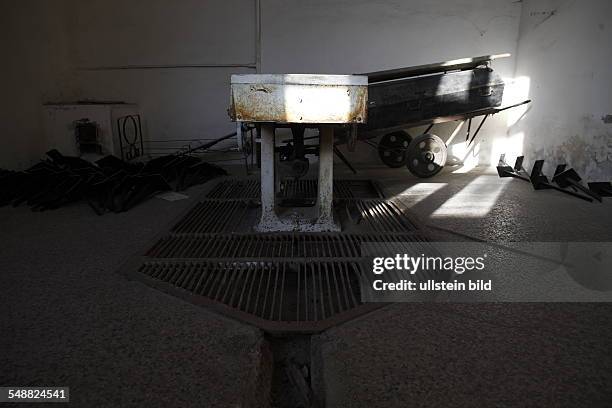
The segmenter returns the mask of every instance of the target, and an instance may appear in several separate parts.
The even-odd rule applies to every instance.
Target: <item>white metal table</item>
[[[275,74],[249,74],[247,75],[231,75],[231,100],[230,115],[238,124],[239,128],[243,122],[259,124],[261,132],[261,218],[256,230],[263,232],[280,231],[338,231],[341,227],[333,220],[333,162],[334,126],[365,123],[367,118],[367,76],[353,75]],[[292,218],[280,217],[276,210],[276,193],[281,180],[276,170],[275,139],[275,129],[280,126],[291,127],[292,124],[319,129],[319,152],[318,197],[314,219]]]

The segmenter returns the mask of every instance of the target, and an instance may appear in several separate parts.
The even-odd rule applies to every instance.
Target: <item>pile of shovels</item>
[[[77,157],[64,156],[55,149],[46,153],[47,158],[24,171],[0,170],[0,206],[25,204],[38,211],[58,208],[69,203],[85,199],[97,214],[126,211],[157,193],[170,190],[181,191],[193,185],[200,184],[218,176],[227,174],[222,168],[205,162],[192,155],[168,155],[152,159],[147,162],[129,163],[111,155],[105,157],[93,163]]]
[[[518,156],[513,167],[506,163],[504,154],[502,154],[497,167],[497,172],[500,177],[511,177],[530,182],[535,190],[553,189],[590,202],[594,200],[601,202],[603,197],[612,197],[612,183],[608,182],[590,182],[586,185],[582,184],[582,179],[574,169],[568,168],[566,164],[557,165],[551,181],[542,171],[544,164],[544,160],[536,160],[532,167],[531,172],[527,172],[523,166],[524,156]]]

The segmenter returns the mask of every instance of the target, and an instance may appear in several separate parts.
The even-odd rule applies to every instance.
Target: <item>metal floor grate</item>
[[[250,320],[258,323],[271,330],[278,328],[288,329],[287,324],[299,324],[293,328],[303,332],[313,330],[324,322],[351,311],[361,306],[359,276],[362,272],[359,265],[354,262],[310,262],[306,263],[274,262],[196,261],[147,261],[139,268],[139,272],[148,276],[159,283],[168,285],[166,289],[183,291],[183,294],[194,295],[223,309],[228,309],[234,316],[237,312]]]
[[[209,199],[259,199],[260,195],[260,182],[257,180],[223,180],[213,187],[205,197]],[[368,180],[334,180],[334,198],[340,199],[363,198],[384,198],[382,191],[374,181]],[[287,199],[298,198],[317,198],[317,191],[318,181],[311,179],[301,179],[297,180],[282,180],[278,197]]]
[[[158,289],[197,304],[205,305],[229,316],[275,333],[299,332],[312,334],[385,305],[381,303],[361,303],[361,284],[371,277],[371,270],[364,276],[365,269],[371,268],[371,257],[416,251],[423,253],[433,250],[430,242],[418,226],[395,201],[379,198],[354,198],[355,195],[374,195],[375,184],[361,181],[335,182],[335,194],[345,198],[334,199],[334,215],[342,226],[342,233],[254,233],[253,228],[259,220],[260,208],[256,199],[259,194],[259,181],[225,180],[215,185],[205,199],[195,205],[139,257],[134,257],[125,267],[124,272]],[[317,191],[315,180],[284,183],[283,195],[297,197]]]
[[[171,233],[219,233],[240,231],[248,221],[249,212],[256,212],[257,208],[248,201],[242,200],[229,200],[225,201],[209,200],[205,200],[200,202],[188,212],[188,214],[182,219],[171,229]]]
[[[182,219],[169,231],[174,234],[244,233],[252,230],[259,220],[260,208],[256,203],[248,200],[205,200],[200,202]],[[406,211],[402,209],[393,200],[369,199],[355,199],[353,200],[339,200],[334,203],[335,218],[341,223],[343,230],[349,233],[404,233],[418,230],[417,225],[406,215]]]
[[[149,258],[175,258],[192,259],[215,258],[249,259],[272,258],[328,258],[332,259],[343,258],[358,258],[364,256],[363,247],[367,245],[367,250],[376,253],[401,253],[412,250],[426,248],[428,241],[419,233],[385,234],[290,233],[278,234],[208,234],[200,236],[184,235],[170,235],[162,238],[145,254]]]
[[[257,180],[231,180],[223,180],[219,182],[206,194],[206,198],[211,199],[259,199],[260,195],[260,182]]]
[[[336,204],[335,212],[339,215],[341,223],[349,230],[356,229],[371,232],[383,233],[388,232],[393,232],[400,233],[410,231],[414,231],[418,229],[416,224],[397,203],[391,200],[342,200]]]
[[[386,198],[380,187],[375,181],[369,180],[337,180],[334,184],[334,197],[341,199],[362,198],[366,199],[371,198]]]

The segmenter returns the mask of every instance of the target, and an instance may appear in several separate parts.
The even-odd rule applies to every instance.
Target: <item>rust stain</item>
[[[282,112],[278,109],[269,109],[272,107],[278,106],[278,104],[270,103],[270,99],[273,95],[276,87],[272,85],[257,84],[248,86],[249,92],[241,93],[238,101],[233,100],[233,104],[235,115],[235,120],[246,121],[263,121],[267,118],[272,117],[283,116],[285,112]]]
[[[368,96],[367,87],[362,88],[357,88],[357,93],[355,96],[356,103],[354,108],[351,112],[349,116],[352,122],[361,123],[367,123],[367,104]]]
[[[250,89],[252,92],[257,92],[272,93],[272,89],[271,88],[264,85],[252,85],[251,84]]]

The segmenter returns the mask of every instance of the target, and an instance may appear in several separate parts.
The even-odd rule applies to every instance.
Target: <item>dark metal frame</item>
[[[491,116],[503,111],[527,104],[531,103],[531,100],[526,100],[519,103],[500,108],[490,108],[447,117],[434,118],[430,120],[406,125],[405,128],[408,129],[424,125],[428,125],[428,126],[423,133],[429,133],[436,124],[454,121],[468,121],[468,125],[466,133],[466,141],[469,140],[468,147],[472,144],[480,132],[486,120]],[[471,135],[471,126],[472,118],[483,116],[474,133]],[[362,141],[367,145],[376,149],[380,148],[379,147],[378,143],[368,140]]]
[[[187,290],[166,281],[158,279],[141,272],[141,266],[146,262],[176,261],[176,258],[159,257],[153,252],[159,242],[165,238],[175,240],[183,237],[202,238],[201,234],[184,233],[174,228],[193,211],[194,207],[186,209],[167,226],[156,238],[144,245],[138,255],[133,256],[122,265],[118,272],[131,280],[135,280],[196,305],[200,305],[226,316],[261,329],[269,333],[281,335],[288,334],[308,334],[317,333],[387,306],[392,303],[364,303],[360,301],[353,307],[317,320],[300,320],[296,321],[276,320],[269,320],[241,310],[220,301]],[[430,245],[422,224],[404,212],[405,208],[399,201],[397,209],[402,211],[407,223],[411,224],[409,231],[402,227],[402,232],[358,232],[349,234],[341,233],[324,233],[320,234],[300,233],[286,233],[290,235],[307,235],[321,239],[326,235],[336,235],[342,246],[350,245],[350,239],[362,237],[371,241],[385,237],[394,237],[401,241],[413,239],[425,245]],[[330,262],[359,263],[354,257],[346,258],[323,257],[319,258],[281,258],[263,259],[255,257],[235,259],[231,258],[231,262],[256,262],[295,263]],[[250,233],[213,233],[207,233],[215,243],[214,237],[223,236],[239,242],[250,235],[258,235]],[[228,258],[203,258],[200,260],[212,263],[221,262],[228,262]],[[268,239],[277,240],[280,236],[263,234]],[[229,200],[215,200],[220,204]],[[211,186],[208,191],[213,191],[215,186]],[[325,250],[333,250],[324,245]],[[257,248],[251,248],[247,242],[249,250]]]
[[[523,167],[524,156],[517,157],[514,167],[509,166],[505,161],[505,154],[501,154],[497,168],[498,176],[502,178],[510,177],[530,182],[535,190],[553,189],[580,199],[590,202],[594,199],[601,202],[604,195],[595,189],[592,185],[601,185],[604,187],[603,192],[605,192],[606,183],[590,183],[588,188],[580,183],[581,179],[577,172],[573,169],[568,169],[566,164],[557,164],[552,181],[558,185],[553,185],[543,173],[544,160],[536,160],[533,165],[530,174]],[[612,197],[612,187],[609,192]],[[584,194],[577,193],[581,190]],[[607,183],[611,187],[610,183]]]
[[[142,132],[141,119],[140,114],[134,115],[127,115],[117,119],[117,124],[121,157],[125,161],[130,161],[136,158],[144,155],[144,145]],[[129,120],[133,124],[136,134],[132,141],[128,141],[126,134],[126,126]],[[138,142],[140,145],[140,149],[138,149]],[[124,140],[126,144],[124,147]]]

